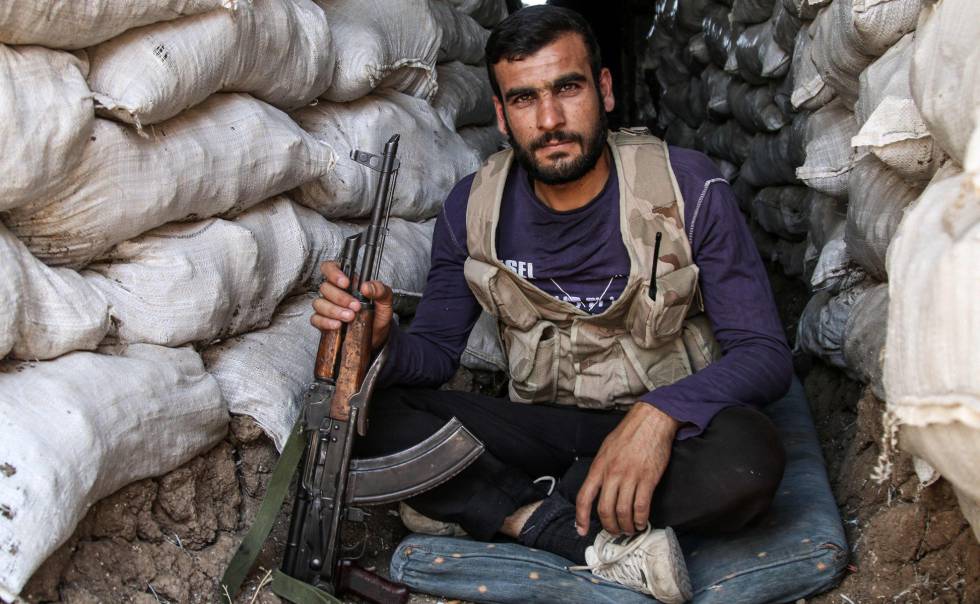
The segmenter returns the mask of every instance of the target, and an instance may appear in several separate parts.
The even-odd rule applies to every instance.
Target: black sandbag
[[[732,188],[737,200],[740,209],[747,217],[750,215],[751,203],[758,191],[739,176],[732,183]],[[749,221],[750,227],[754,227],[771,239],[769,234],[764,232],[755,222]],[[766,253],[762,255],[766,258]]]
[[[722,4],[713,3],[705,8],[702,23],[702,29],[711,61],[720,68],[724,68],[728,59],[729,53],[735,49],[735,39],[729,17],[730,9]]]
[[[735,120],[729,120],[721,124],[705,121],[699,129],[698,134],[704,148],[709,154],[717,156],[739,165],[745,162],[748,155],[751,137]]]
[[[783,7],[791,14],[803,20],[810,20],[814,18],[818,12],[820,7],[830,4],[831,0],[780,0]]]
[[[710,0],[683,0],[680,4],[677,17],[677,22],[680,27],[689,32],[699,32],[702,28],[702,21],[704,14],[705,8],[710,4]]]
[[[661,106],[669,109],[672,114],[680,118],[690,125],[693,118],[690,114],[689,99],[689,94],[690,80],[671,84],[664,89],[664,92],[660,99]]]
[[[738,176],[739,168],[733,163],[722,158],[711,156],[709,154],[709,158],[713,161],[726,181],[731,182]]]
[[[803,241],[806,237],[809,221],[809,209],[806,204],[808,191],[807,187],[797,186],[775,186],[764,188],[758,191],[751,204],[750,213],[753,219],[757,221],[764,230],[783,239],[791,241]]]
[[[787,10],[783,2],[777,2],[774,8],[774,12],[771,20],[773,24],[773,38],[778,45],[788,54],[792,55],[797,35],[802,25],[800,18]]]
[[[773,134],[756,134],[751,140],[749,147],[748,157],[741,167],[740,175],[755,187],[766,187],[787,184],[800,184],[795,174],[797,164],[793,164],[791,147],[793,143],[793,133],[790,125]]]
[[[854,374],[859,380],[870,385],[875,396],[883,400],[886,398],[883,382],[883,364],[889,300],[887,283],[882,283],[873,287],[856,300],[845,324],[843,339],[843,355],[850,373]]]
[[[688,111],[684,114],[679,114],[691,128],[697,129],[706,118],[706,92],[701,78],[691,79],[688,91]]]
[[[782,78],[789,70],[791,55],[776,43],[773,36],[774,28],[772,20],[747,27],[738,37],[736,41],[736,55],[739,73],[746,82],[758,85],[764,84],[769,80]]]
[[[729,88],[729,106],[732,114],[742,127],[752,132],[775,132],[788,123],[787,117],[773,101],[774,97],[774,88],[769,86],[761,87],[755,87],[743,82],[732,82]]]
[[[698,140],[697,131],[688,126],[682,119],[675,119],[667,128],[663,139],[669,144],[685,148],[702,150],[702,146]]]
[[[689,40],[685,50],[685,62],[694,63],[703,66],[709,64],[711,60],[703,33],[699,33],[692,36]]]
[[[660,54],[660,62],[656,69],[656,73],[657,79],[663,89],[667,89],[670,85],[678,83],[684,83],[691,79],[691,72],[680,55],[684,50],[674,45],[672,48],[662,50]]]
[[[734,0],[732,5],[731,18],[732,22],[739,23],[752,24],[759,23],[768,19],[771,15],[773,11],[774,0]]]
[[[728,102],[728,89],[733,77],[714,65],[709,65],[700,75],[705,95],[706,116],[711,119],[722,120],[730,116],[730,110]]]
[[[818,249],[822,249],[832,238],[836,229],[845,222],[847,211],[847,202],[824,194],[814,189],[808,189],[806,204],[808,208],[808,228],[811,240]]]

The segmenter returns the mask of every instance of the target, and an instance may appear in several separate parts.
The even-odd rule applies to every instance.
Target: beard
[[[606,143],[608,122],[605,112],[600,107],[598,119],[594,123],[592,131],[586,136],[576,132],[559,130],[547,133],[524,146],[517,142],[509,128],[508,137],[515,154],[515,158],[533,179],[548,185],[557,185],[569,183],[579,179],[592,170],[602,155]],[[582,153],[576,157],[557,158],[552,165],[545,165],[536,158],[535,152],[547,145],[561,142],[575,142],[582,149]]]

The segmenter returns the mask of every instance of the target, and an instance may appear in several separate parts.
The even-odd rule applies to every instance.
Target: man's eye
[[[533,99],[533,96],[529,94],[524,94],[518,96],[514,98],[514,103],[521,105],[530,103]]]
[[[576,91],[579,89],[579,85],[576,83],[567,83],[561,85],[558,90],[559,93],[568,93]]]

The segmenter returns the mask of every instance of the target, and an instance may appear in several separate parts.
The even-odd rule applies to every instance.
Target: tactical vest
[[[699,275],[683,225],[683,200],[670,166],[666,144],[652,136],[622,131],[609,134],[608,144],[617,171],[620,195],[620,228],[630,261],[630,273],[623,293],[603,312],[594,316],[568,302],[558,300],[512,272],[496,256],[496,233],[500,205],[514,153],[509,149],[492,155],[476,174],[469,196],[466,223],[469,256],[463,265],[466,281],[484,310],[496,318],[510,373],[509,395],[512,401],[529,403],[544,402],[603,409],[629,407],[641,395],[692,374],[721,354],[705,316],[697,285]],[[657,270],[655,300],[648,296],[656,235],[662,233]]]

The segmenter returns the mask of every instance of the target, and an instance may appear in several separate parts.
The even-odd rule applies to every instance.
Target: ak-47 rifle
[[[336,330],[322,332],[314,369],[315,378],[306,394],[301,417],[281,456],[255,523],[222,579],[223,598],[233,598],[266,537],[283,498],[302,443],[302,458],[281,572],[273,574],[272,591],[293,602],[339,602],[335,596],[348,590],[370,601],[386,603],[407,601],[407,589],[359,568],[340,556],[341,521],[363,522],[366,514],[359,506],[399,501],[430,489],[459,473],[483,452],[483,445],[455,417],[429,438],[402,452],[370,459],[352,459],[352,446],[356,435],[365,436],[368,426],[368,406],[381,367],[387,356],[386,346],[371,361],[374,303],[359,292],[359,284],[376,279],[384,244],[398,163],[396,158],[399,140],[397,133],[387,141],[382,157],[357,150],[351,152],[352,160],[380,173],[370,223],[365,232],[346,238],[339,265],[349,281],[348,291],[361,305],[353,321]],[[354,271],[360,255],[360,271]]]

